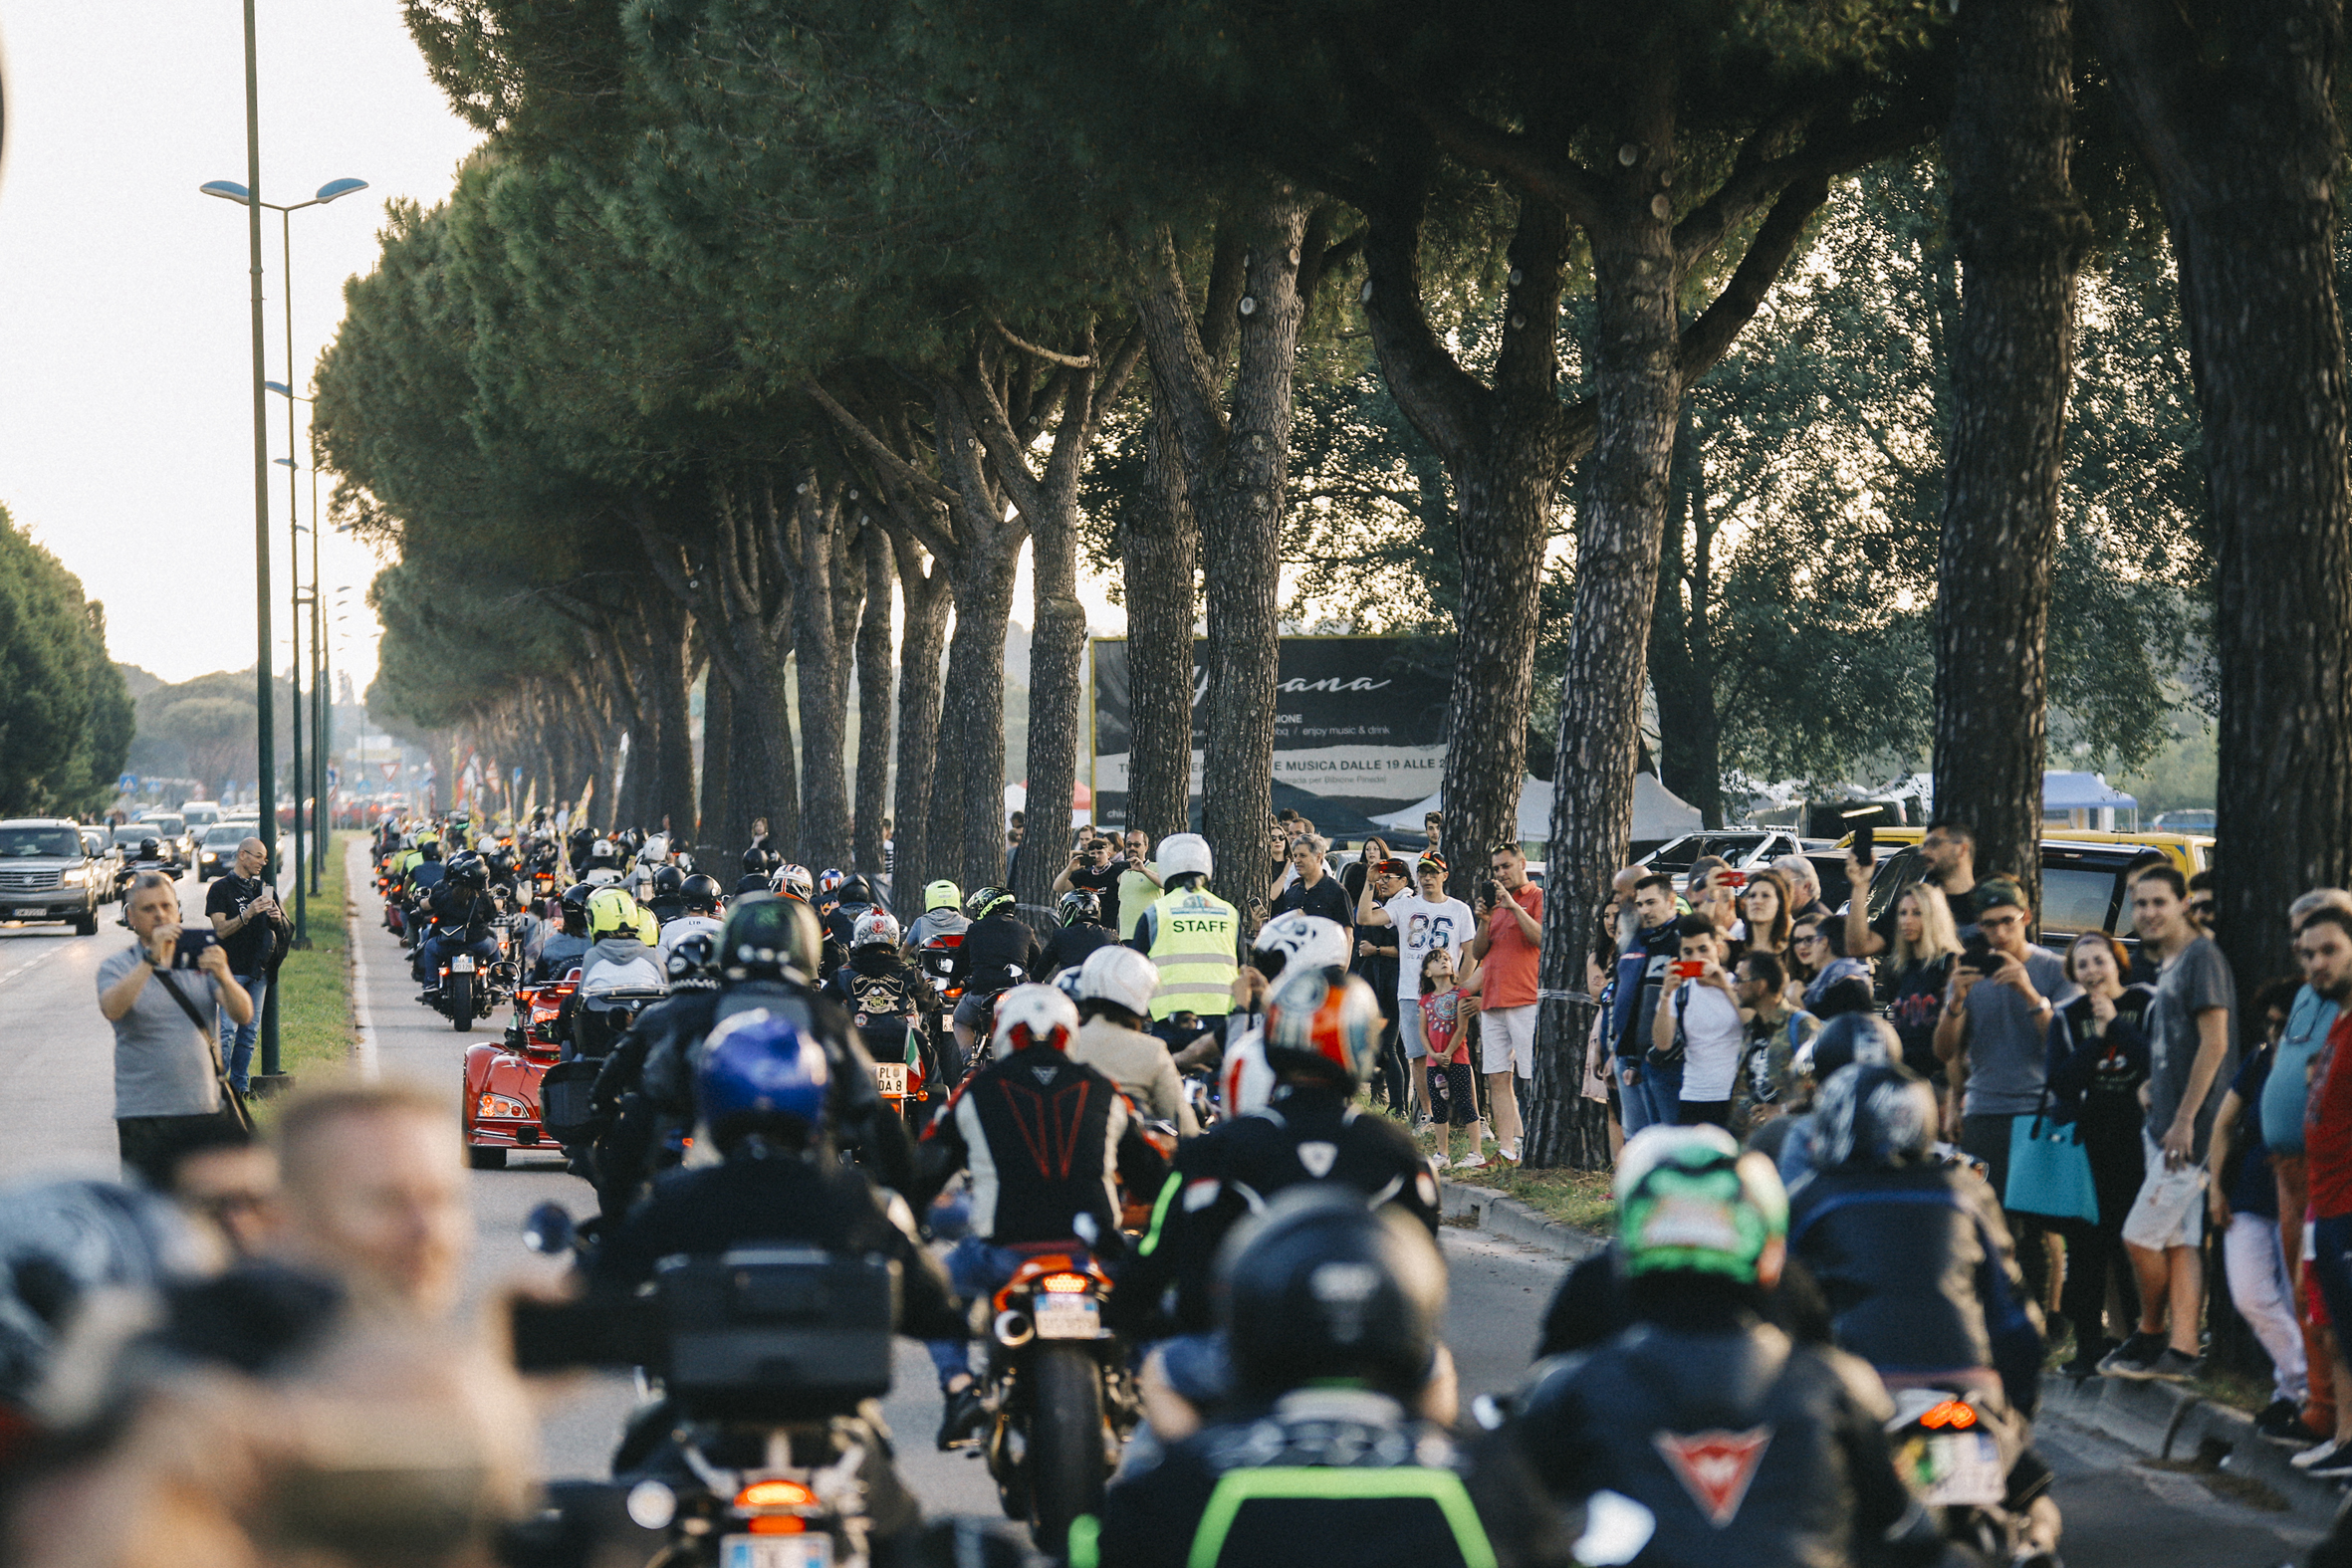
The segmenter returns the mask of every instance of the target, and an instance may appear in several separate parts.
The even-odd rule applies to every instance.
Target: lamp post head
[[[252,200],[251,192],[244,184],[226,180],[214,180],[200,186],[201,193],[243,204],[250,204]]]
[[[314,200],[321,202],[330,202],[346,195],[368,188],[367,181],[354,178],[346,178],[333,181],[319,188],[315,194]]]

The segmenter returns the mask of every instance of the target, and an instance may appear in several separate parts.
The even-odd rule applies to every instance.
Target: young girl
[[[1429,1094],[1433,1107],[1444,1112],[1435,1125],[1440,1144],[1433,1163],[1458,1169],[1476,1169],[1484,1166],[1485,1123],[1479,1114],[1469,1041],[1462,1014],[1462,1000],[1451,952],[1442,945],[1431,948],[1424,958],[1420,983],[1420,1018],[1428,1053]],[[1449,1126],[1470,1128],[1469,1154],[1453,1160]]]

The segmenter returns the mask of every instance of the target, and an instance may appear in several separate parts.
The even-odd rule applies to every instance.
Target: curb
[[[2224,1472],[2262,1484],[2283,1499],[2298,1522],[2325,1529],[2345,1506],[2346,1494],[2334,1484],[2306,1476],[2288,1462],[2293,1451],[2267,1441],[2253,1430],[2252,1418],[2240,1411],[2209,1401],[2180,1384],[2092,1376],[2078,1380],[2056,1372],[2043,1373],[2042,1414],[2054,1414],[2159,1459],[2215,1461]]]
[[[1606,1242],[1600,1236],[1548,1219],[1529,1206],[1494,1190],[1441,1179],[1441,1212],[1446,1221],[1464,1221],[1474,1228],[1569,1261],[1577,1261],[1601,1249]]]

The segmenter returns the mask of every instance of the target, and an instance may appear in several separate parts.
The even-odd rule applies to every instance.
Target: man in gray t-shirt
[[[217,941],[203,949],[195,970],[170,969],[181,931],[177,885],[160,873],[142,873],[131,886],[126,914],[136,941],[102,962],[96,979],[101,1010],[113,1026],[116,1042],[115,1111],[124,1172],[158,1181],[192,1122],[209,1122],[221,1109],[215,1035],[202,1022],[221,1012],[240,1025],[252,1019],[253,1000],[231,975],[225,953]]]
[[[2222,1092],[2234,1076],[2239,1046],[2234,973],[2211,937],[2199,936],[2164,961],[2149,1017],[2151,1057],[2146,1128],[2151,1141],[2161,1146],[2182,1112],[2205,1033],[2201,1018],[2208,1014],[2219,1014],[2227,1041],[2226,1051],[2200,1105],[2193,1113],[2194,1141],[2187,1155],[2191,1163],[2203,1163]]]

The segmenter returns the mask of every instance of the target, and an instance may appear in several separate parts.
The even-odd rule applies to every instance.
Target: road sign
[[[137,775],[124,774],[119,777],[118,782],[118,789],[126,792],[135,791],[139,783]]]
[[[379,765],[383,776],[387,781],[396,777],[399,765],[396,761],[387,761]]]

